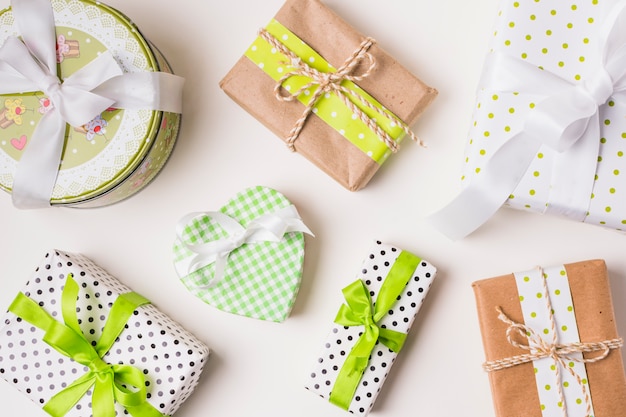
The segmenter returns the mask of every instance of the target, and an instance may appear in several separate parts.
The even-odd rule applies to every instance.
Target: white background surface
[[[364,190],[351,194],[299,155],[290,153],[282,142],[236,105],[219,88],[217,84],[282,4],[281,0],[232,0],[224,2],[188,0],[111,0],[107,3],[129,15],[169,60],[177,74],[186,77],[185,112],[180,137],[170,161],[152,184],[133,198],[107,208],[86,210],[66,209],[19,211],[12,207],[9,195],[0,195],[0,310],[4,311],[49,248],[84,253],[210,345],[213,352],[197,390],[176,415],[180,417],[205,416],[236,417],[343,416],[348,414],[302,388],[342,300],[340,289],[352,281],[374,238],[421,255],[439,268],[439,274],[402,351],[374,407],[371,416],[493,416],[488,379],[480,367],[484,358],[471,284],[475,280],[544,265],[558,264],[603,257],[608,263],[620,334],[626,334],[626,277],[625,236],[611,230],[504,208],[473,236],[453,243],[426,224],[425,216],[446,204],[458,191],[466,135],[474,103],[474,93],[498,6],[497,1],[425,0],[326,0],[327,4],[362,32],[371,36],[414,73],[441,93],[413,128],[430,144],[427,150],[405,141],[400,152],[388,161]],[[222,313],[192,296],[176,278],[170,254],[176,220],[191,211],[217,210],[238,191],[253,185],[266,185],[284,193],[298,208],[301,215],[317,237],[306,237],[306,255],[302,285],[290,318],[280,325]],[[45,413],[2,380],[0,394],[3,415],[41,416]]]

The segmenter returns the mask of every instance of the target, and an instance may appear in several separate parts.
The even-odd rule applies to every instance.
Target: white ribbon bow
[[[180,219],[176,226],[177,239],[193,254],[175,263],[175,268],[178,274],[182,278],[210,264],[215,263],[215,269],[214,276],[206,286],[198,287],[200,289],[212,288],[223,279],[225,267],[230,253],[236,249],[246,244],[254,244],[262,242],[279,242],[283,240],[285,234],[293,232],[303,232],[313,236],[311,232],[301,219],[295,207],[291,205],[286,207],[258,217],[251,221],[246,228],[229,216],[220,212],[199,212],[191,213]],[[216,221],[218,225],[224,229],[228,236],[219,240],[196,244],[190,244],[186,243],[183,235],[185,228],[195,220],[208,217]]]
[[[486,70],[480,83],[493,91],[533,94],[544,97],[527,115],[522,131],[511,138],[494,153],[481,172],[452,202],[429,218],[434,226],[452,239],[462,238],[473,231],[489,219],[508,198],[519,183],[542,145],[548,146],[557,152],[551,186],[551,194],[545,211],[581,221],[585,219],[589,205],[599,152],[600,126],[599,108],[611,98],[626,105],[626,35],[623,29],[626,18],[626,1],[622,0],[612,9],[602,26],[603,30],[600,36],[601,59],[591,77],[578,84],[574,84],[522,60],[498,53],[490,54],[485,65]]]
[[[66,125],[79,126],[85,124],[109,107],[160,110],[180,113],[182,108],[181,100],[183,79],[168,73],[151,72],[124,74],[111,53],[107,51],[78,71],[61,81],[57,75],[55,26],[52,6],[49,0],[12,0],[12,11],[22,40],[16,37],[8,38],[0,50],[0,94],[20,93],[41,91],[50,98],[52,109],[43,116],[17,166],[12,187],[12,197],[14,205],[19,208],[40,208],[49,206],[62,155]]]

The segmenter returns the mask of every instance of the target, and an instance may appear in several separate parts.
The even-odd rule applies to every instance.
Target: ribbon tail
[[[12,198],[14,206],[21,209],[32,209],[49,207],[51,198],[56,181],[63,150],[66,125],[54,109],[42,117],[33,134],[27,147],[24,151],[15,171],[12,189]]]
[[[115,409],[114,377],[112,372],[105,374],[101,374],[96,376],[95,386],[94,387],[92,397],[92,409],[93,417],[115,417],[116,414]]]
[[[172,74],[160,72],[141,72],[137,73],[126,73],[110,79],[91,91],[98,95],[109,98],[115,101],[112,107],[130,109],[150,109],[178,113],[182,113],[182,95],[184,83],[184,78]]]
[[[436,228],[451,239],[456,240],[467,236],[483,224],[504,204],[521,180],[540,147],[540,142],[525,134],[521,133],[516,135],[500,147],[486,164],[482,175],[477,175],[472,181],[455,199],[442,209],[428,217],[429,222]]]
[[[88,373],[79,378],[66,388],[60,392],[56,394],[43,406],[43,410],[54,417],[63,417],[71,410],[93,385],[95,380],[95,375]]]

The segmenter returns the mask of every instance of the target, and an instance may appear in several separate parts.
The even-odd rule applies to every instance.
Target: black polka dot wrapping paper
[[[370,412],[411,327],[436,275],[436,268],[425,260],[391,245],[376,242],[363,263],[355,281],[343,289],[345,300],[305,385],[306,388],[332,403],[356,415],[365,416]]]
[[[0,375],[50,414],[83,417],[102,415],[128,415],[136,400],[128,400],[128,408],[120,398],[137,396],[136,392],[145,390],[141,406],[151,410],[145,416],[168,416],[173,414],[192,393],[197,384],[209,354],[207,346],[151,304],[83,255],[53,250],[47,254],[23,289],[9,308],[0,331]],[[95,384],[86,388],[86,392],[62,413],[51,407],[55,397],[64,396],[71,388],[92,373],[97,380],[104,379],[108,372],[115,372],[113,380],[122,382],[123,386],[112,386],[110,390],[115,392],[115,401],[103,407],[101,397],[108,391]],[[87,364],[84,359],[85,353],[75,353],[77,342],[64,347],[58,334],[72,333],[66,328],[72,328],[79,338],[84,340],[86,348],[93,347],[100,357]],[[49,322],[45,332],[34,323],[38,317],[45,317]],[[126,308],[128,315],[120,324],[118,304]],[[113,341],[108,349],[101,349],[101,341],[108,337]],[[121,332],[117,337],[109,335],[116,325]],[[67,297],[68,288],[76,287],[76,293]],[[102,408],[108,408],[114,414],[102,414]],[[142,300],[137,308],[131,301]],[[74,328],[68,317],[74,317]],[[19,308],[27,304],[29,309]],[[138,386],[137,377],[143,386]],[[54,331],[58,327],[63,331]]]

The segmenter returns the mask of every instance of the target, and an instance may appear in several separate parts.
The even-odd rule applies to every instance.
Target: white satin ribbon
[[[495,152],[479,174],[472,178],[471,183],[448,205],[429,217],[429,221],[444,234],[453,239],[459,239],[469,234],[485,222],[502,206],[518,185],[541,146],[545,145],[557,151],[549,200],[545,211],[581,221],[586,217],[593,185],[599,151],[600,125],[599,107],[603,105],[611,98],[619,102],[626,100],[626,35],[623,28],[626,18],[626,1],[622,0],[616,4],[602,25],[603,30],[599,37],[599,46],[601,59],[591,77],[578,84],[573,84],[548,71],[541,69],[522,60],[495,52],[487,57],[484,74],[480,85],[497,92],[514,92],[544,96],[527,115],[522,131],[513,136]]]
[[[208,265],[215,263],[215,269],[214,276],[206,286],[198,288],[212,288],[223,279],[225,267],[230,253],[243,245],[264,242],[279,242],[283,240],[285,234],[293,232],[302,232],[313,235],[301,219],[295,207],[291,205],[289,206],[260,216],[251,221],[246,228],[226,214],[219,212],[197,212],[189,214],[180,219],[176,226],[177,239],[194,254],[174,264],[175,269],[180,277],[182,278]],[[183,235],[185,228],[194,221],[205,217],[211,217],[229,236],[218,240],[197,244],[190,244],[186,243]]]
[[[36,208],[49,207],[62,155],[66,125],[79,126],[85,124],[109,107],[132,109],[142,109],[159,110],[180,113],[182,109],[182,93],[183,79],[168,73],[148,72],[124,74],[110,52],[105,52],[77,72],[61,81],[57,75],[55,26],[52,7],[49,0],[12,0],[13,15],[22,40],[16,37],[8,38],[0,50],[0,94],[20,93],[42,91],[52,102],[52,110],[45,114],[35,129],[34,133],[17,166],[12,187],[13,204],[19,208]]]

